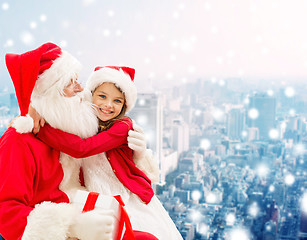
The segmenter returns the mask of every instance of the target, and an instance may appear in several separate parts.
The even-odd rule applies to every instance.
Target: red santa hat
[[[70,83],[71,79],[75,79],[82,65],[72,56],[53,43],[46,43],[36,49],[22,54],[6,54],[5,58],[8,70],[13,82],[21,114],[21,116],[16,119],[13,124],[17,131],[21,133],[32,131],[33,125],[33,119],[27,115],[29,106],[31,101],[31,97],[47,94],[49,89],[55,87],[60,91],[61,91]]]
[[[125,96],[127,109],[126,112],[129,112],[134,106],[136,101],[137,95],[137,90],[134,81],[135,69],[127,67],[109,66],[103,67],[96,67],[94,71],[89,78],[86,84],[86,88],[92,92],[100,85],[105,82],[109,82],[113,83],[122,91]]]

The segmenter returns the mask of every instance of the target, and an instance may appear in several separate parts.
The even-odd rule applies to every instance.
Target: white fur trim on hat
[[[35,95],[37,96],[42,95],[47,93],[49,89],[57,88],[60,92],[70,83],[71,79],[76,79],[81,68],[81,63],[69,53],[63,50],[62,53],[57,59],[55,59],[51,67],[43,72],[38,78],[31,96]]]
[[[32,132],[32,130],[34,126],[34,122],[32,118],[27,114],[26,116],[20,116],[15,119],[12,124],[12,127],[15,128],[18,133],[25,133]]]
[[[134,83],[131,79],[129,75],[125,73],[121,70],[118,70],[106,67],[105,67],[93,72],[89,78],[86,84],[86,88],[92,92],[99,86],[103,83],[105,82],[109,82],[113,83],[118,87],[119,87],[125,96],[126,100],[127,111],[125,112],[129,112],[134,106],[136,101],[137,95],[137,90]]]

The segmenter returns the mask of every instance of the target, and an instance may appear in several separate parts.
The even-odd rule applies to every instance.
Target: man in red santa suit
[[[71,157],[51,148],[36,138],[34,134],[30,132],[33,128],[34,124],[32,119],[28,114],[30,103],[34,106],[39,114],[53,127],[76,134],[84,138],[97,134],[98,124],[96,115],[82,88],[76,80],[81,66],[79,62],[67,52],[61,50],[56,44],[47,43],[34,50],[20,55],[6,54],[6,63],[14,85],[21,113],[21,116],[17,118],[4,134],[0,140],[0,233],[6,240],[25,239],[53,239],[51,240],[74,238],[85,240],[111,239],[114,220],[112,216],[112,211],[95,210],[81,214],[80,208],[69,203],[77,189],[83,189],[75,176],[79,174],[80,161],[72,161]],[[138,164],[150,174],[155,175],[149,157],[140,150],[139,159]],[[139,149],[139,139],[135,138],[129,143]],[[144,237],[139,239],[152,239],[144,232]]]

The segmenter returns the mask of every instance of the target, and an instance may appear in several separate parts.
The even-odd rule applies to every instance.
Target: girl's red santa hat
[[[125,96],[126,100],[126,105],[127,109],[126,112],[129,112],[134,106],[136,101],[137,95],[137,91],[136,87],[134,83],[135,69],[127,67],[109,66],[103,67],[96,67],[94,71],[89,78],[86,84],[86,88],[92,92],[99,86],[105,82],[109,82],[113,83],[122,91]]]
[[[60,93],[71,81],[71,79],[76,79],[77,75],[81,68],[81,65],[78,60],[55,44],[51,43],[46,43],[36,49],[22,54],[6,54],[5,58],[8,70],[13,82],[20,110],[21,116],[15,119],[12,125],[19,133],[31,132],[33,128],[33,119],[28,115],[28,111],[32,96],[33,97],[37,97],[47,95],[50,89],[56,88]]]

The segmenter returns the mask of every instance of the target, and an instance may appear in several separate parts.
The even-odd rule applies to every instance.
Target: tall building
[[[244,109],[238,108],[234,108],[229,111],[227,119],[227,135],[230,139],[235,140],[241,139],[242,135],[242,132],[244,128],[245,120],[245,113]]]
[[[270,138],[269,134],[271,130],[275,128],[276,123],[275,119],[276,115],[276,98],[274,97],[269,96],[266,94],[255,94],[249,98],[249,102],[247,112],[247,123],[248,127],[254,127],[259,129],[259,138],[262,139],[268,139]]]
[[[187,124],[181,120],[174,120],[172,125],[171,142],[171,148],[177,151],[179,155],[183,152],[189,150],[189,128]]]
[[[159,162],[159,166],[161,170],[161,164],[163,164],[163,156],[162,152],[163,142],[163,137],[162,133],[163,129],[163,108],[160,94],[150,93],[139,93],[137,101],[134,108],[130,111],[128,115],[139,125],[143,128],[146,137],[147,147],[152,150],[155,157]]]
[[[162,149],[162,129],[163,129],[162,125],[163,121],[162,120],[163,116],[162,109],[163,109],[160,96],[154,93],[138,93],[138,99],[134,107],[128,115],[140,125],[143,129],[146,137],[147,143],[147,147],[153,151],[155,155],[160,156]]]

